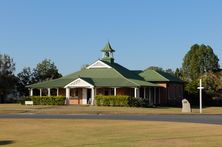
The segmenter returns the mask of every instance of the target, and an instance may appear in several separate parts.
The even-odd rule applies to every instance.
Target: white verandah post
[[[31,87],[30,92],[30,96],[33,96],[33,89]]]
[[[59,96],[59,88],[57,88],[57,96]]]
[[[115,86],[114,91],[114,96],[118,95],[117,94],[117,90],[116,92],[117,88]]]
[[[48,96],[51,96],[51,91],[49,87],[48,90]]]
[[[134,96],[136,99],[137,95],[137,88],[134,88]]]
[[[139,88],[135,87],[137,88],[134,88],[134,96],[135,98],[140,97]]]
[[[42,96],[42,89],[40,87],[39,92],[40,90],[40,96]]]
[[[70,92],[70,88],[66,88],[66,104],[69,104]]]

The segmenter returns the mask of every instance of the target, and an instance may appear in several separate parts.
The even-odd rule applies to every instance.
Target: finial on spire
[[[104,48],[100,51],[105,52],[115,52],[114,48],[113,50],[112,48],[109,41],[108,41]]]

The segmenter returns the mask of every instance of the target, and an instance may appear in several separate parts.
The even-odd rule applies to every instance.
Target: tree
[[[204,88],[205,86],[204,91],[207,95],[212,97],[215,96],[216,96],[217,91],[222,88],[221,77],[219,71],[218,73],[208,72],[208,73],[200,77],[203,81],[203,86]]]
[[[170,74],[174,76],[175,74],[173,70],[169,68],[165,70],[165,72]]]
[[[175,75],[174,71],[170,68],[169,68],[165,70],[161,67],[155,66],[151,66],[146,69],[148,69],[152,70],[165,72],[170,74],[174,76]]]
[[[200,76],[209,71],[218,71],[219,69],[219,60],[217,56],[217,55],[214,54],[213,50],[210,46],[202,44],[203,45],[194,44],[185,56],[183,60],[182,69],[183,73],[183,77],[188,81],[197,79]]]
[[[36,68],[34,69],[34,73],[33,73],[35,78],[35,82],[40,82],[44,81],[58,78],[62,77],[62,76],[58,71],[57,67],[55,66],[54,61],[53,63],[50,59],[46,59],[42,61],[43,62],[38,63]]]
[[[29,95],[29,91],[28,88],[25,87],[28,85],[33,84],[35,80],[34,80],[35,78],[33,73],[30,67],[25,67],[21,72],[17,74],[17,91],[19,92],[20,96],[27,96]]]
[[[147,68],[147,69],[159,71],[164,71],[163,68],[156,66],[151,66]]]
[[[176,69],[174,75],[179,78],[182,79],[183,79],[182,74],[182,73],[181,69],[177,68]]]
[[[1,82],[0,87],[0,102],[4,103],[7,93],[8,94],[14,90],[15,88],[16,83],[16,79],[14,75],[15,67],[15,63],[14,63],[12,58],[9,56],[4,54],[0,54],[0,84]]]

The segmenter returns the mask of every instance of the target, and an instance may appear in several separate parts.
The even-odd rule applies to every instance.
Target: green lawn
[[[183,114],[185,113],[181,113],[181,108],[164,107],[152,108],[140,108],[120,107],[108,107],[88,106],[73,105],[67,106],[28,106],[17,104],[0,104],[0,114],[4,114],[23,113],[46,114]],[[207,107],[203,109],[203,114],[222,114],[222,107]],[[199,113],[199,109],[195,108],[197,109],[193,109],[191,114],[197,114]]]
[[[0,137],[0,145],[19,146],[48,146],[46,147],[55,146],[127,146],[167,146],[184,146],[188,147],[193,146],[222,146],[222,125],[197,124],[191,123],[177,123],[165,122],[125,121],[103,120],[51,120],[43,119],[45,120],[33,119],[0,119],[0,128],[1,132]]]

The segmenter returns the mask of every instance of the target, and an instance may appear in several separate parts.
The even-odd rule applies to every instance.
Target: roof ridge
[[[125,79],[130,82],[138,86],[140,86],[140,85],[132,81],[124,76],[114,68],[112,67],[116,73],[117,73]],[[129,71],[131,72],[130,69]],[[127,68],[127,70],[128,70],[128,69]]]
[[[128,79],[117,71],[115,68],[113,68],[115,72],[116,72],[125,79],[130,82],[137,85],[137,86],[141,86],[140,85],[134,82],[129,79]]]
[[[150,69],[155,72],[162,77],[168,81],[171,81],[165,77],[158,72],[159,71],[154,70]]]

